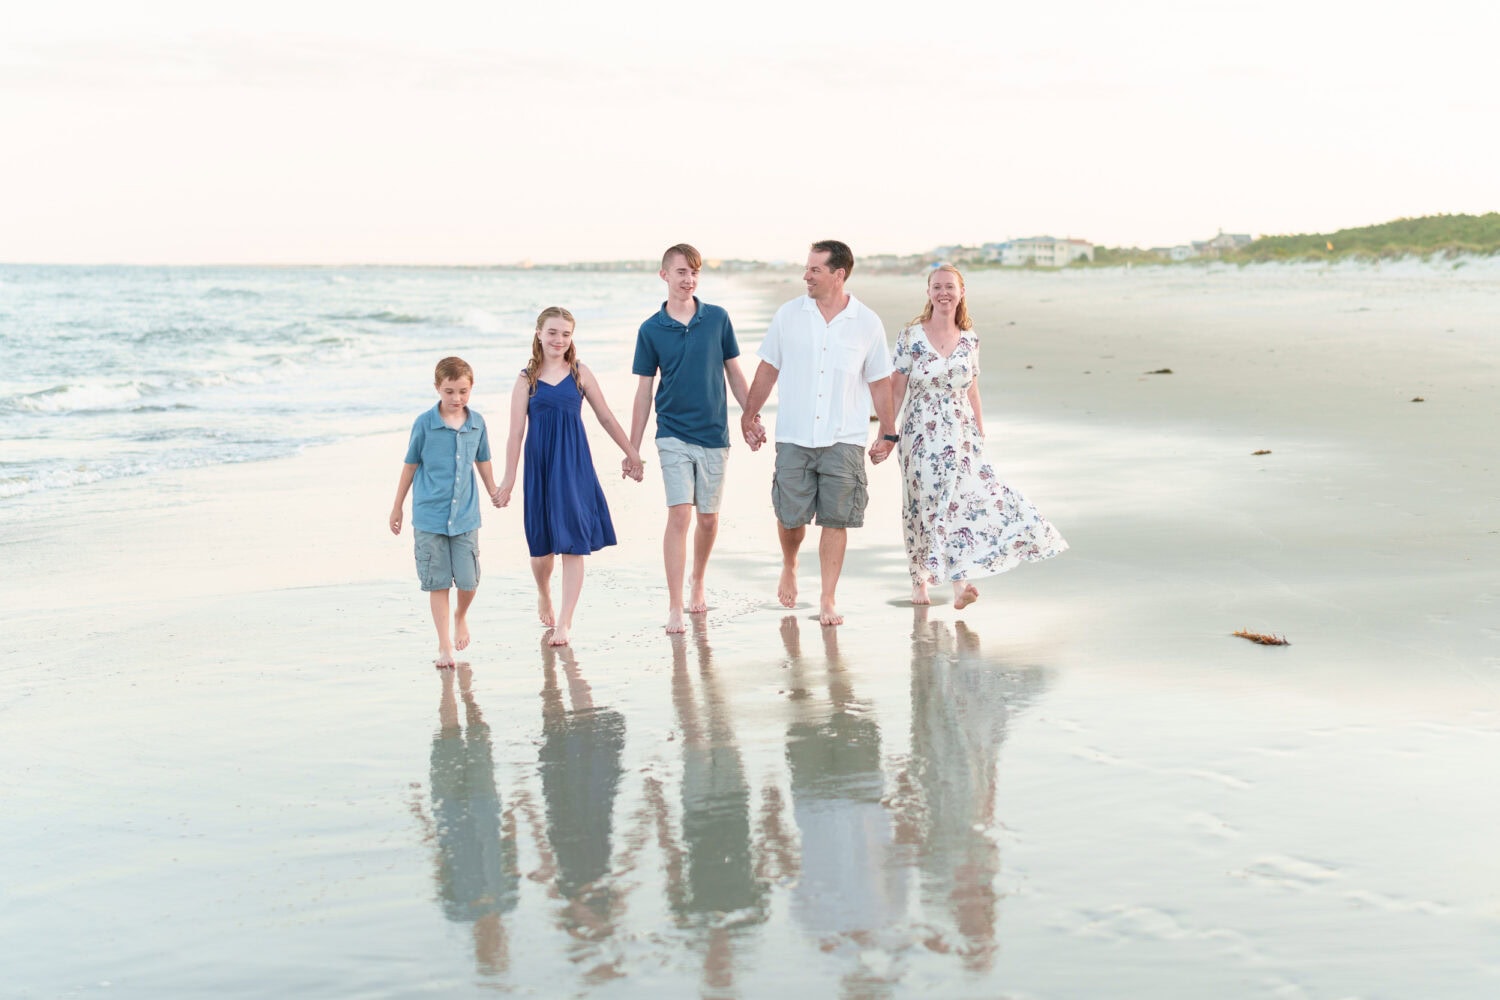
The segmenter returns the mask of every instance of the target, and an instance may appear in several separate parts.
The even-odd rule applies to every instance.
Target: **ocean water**
[[[476,368],[475,407],[502,418],[512,374],[526,362],[535,314],[547,305],[564,305],[577,316],[580,357],[601,373],[627,369],[636,326],[661,301],[661,283],[654,274],[551,272],[458,268],[81,267],[0,265],[0,503],[29,494],[172,469],[281,457],[310,445],[401,428],[433,400],[430,371],[439,357],[459,353]]]

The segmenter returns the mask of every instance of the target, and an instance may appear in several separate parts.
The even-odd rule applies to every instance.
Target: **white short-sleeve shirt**
[[[805,295],[780,306],[769,326],[757,356],[778,370],[775,440],[809,447],[826,447],[836,443],[867,444],[872,403],[868,384],[891,375],[893,369],[883,325],[878,316],[851,295],[845,308],[829,322],[825,322],[815,300]]]

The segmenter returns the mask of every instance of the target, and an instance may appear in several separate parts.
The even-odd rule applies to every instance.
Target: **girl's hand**
[[[502,508],[507,506],[510,500],[513,487],[513,481],[505,481],[498,485],[495,490],[491,495],[491,499],[494,506],[498,508]]]
[[[644,462],[641,458],[638,451],[632,449],[622,463],[622,468],[625,475],[637,482],[642,482],[644,474]]]

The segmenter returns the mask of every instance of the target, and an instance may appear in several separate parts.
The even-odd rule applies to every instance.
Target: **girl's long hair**
[[[572,314],[561,306],[550,306],[541,312],[536,321],[531,356],[524,373],[529,385],[528,395],[535,395],[543,354],[540,338],[540,332],[548,319],[559,318],[565,321],[576,330],[576,323]],[[564,357],[580,394],[584,393],[578,366],[576,344],[570,343]]]
[[[967,300],[966,295],[960,301],[955,312],[955,323],[961,331],[968,331],[972,329],[973,324],[967,309]],[[928,288],[933,274],[942,271],[950,272],[957,278],[961,291],[966,291],[965,283],[962,274],[953,264],[944,263],[934,267],[927,277]],[[932,318],[933,312],[933,305],[929,297],[921,314],[912,321],[911,325],[924,323]]]

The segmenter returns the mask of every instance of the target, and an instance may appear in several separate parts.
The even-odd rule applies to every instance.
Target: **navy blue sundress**
[[[571,374],[555,385],[539,380],[528,404],[528,430],[525,441],[523,479],[523,523],[531,557],[559,554],[586,555],[617,542],[606,500],[595,470],[581,414],[583,396]]]

